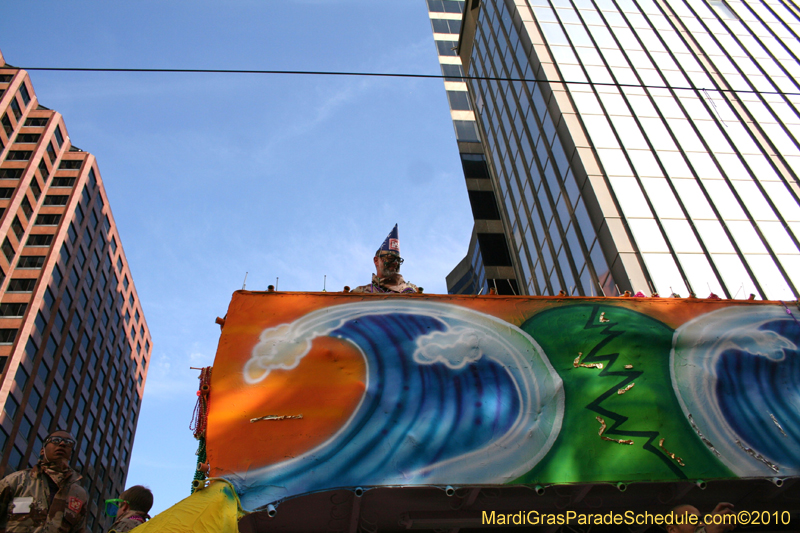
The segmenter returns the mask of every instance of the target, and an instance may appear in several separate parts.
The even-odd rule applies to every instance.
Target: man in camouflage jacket
[[[69,460],[76,440],[66,431],[56,431],[47,437],[38,463],[32,468],[13,473],[0,480],[0,533],[83,533],[86,521],[88,495],[79,482],[81,476],[69,467]]]

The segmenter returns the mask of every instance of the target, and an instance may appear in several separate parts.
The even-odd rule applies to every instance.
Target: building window
[[[32,155],[32,151],[10,150],[5,158],[10,161],[28,161]]]
[[[19,407],[19,404],[13,396],[9,395],[7,398],[4,408],[5,412],[12,420]]]
[[[442,72],[445,77],[445,81],[452,82],[461,82],[465,81],[463,78],[463,69],[461,65],[441,64]]]
[[[31,98],[28,90],[25,84],[23,83],[20,88],[20,94],[24,103],[26,107],[30,102]]]
[[[69,196],[67,195],[46,195],[44,201],[43,205],[48,206],[63,206],[67,204]]]
[[[32,387],[28,399],[28,403],[34,411],[37,411],[40,405],[41,401],[41,395],[35,387]]]
[[[85,253],[84,252],[82,248],[78,248],[77,259],[78,263],[80,264],[81,268],[85,265],[86,259]]]
[[[26,269],[39,269],[43,267],[45,256],[21,256],[17,265],[17,268]]]
[[[477,234],[482,257],[484,261],[484,266],[513,266],[504,234],[484,233]]]
[[[16,329],[4,328],[0,328],[0,345],[4,345],[13,344],[18,330]]]
[[[15,117],[18,122],[21,117],[22,113],[17,101],[16,98],[12,97],[11,99],[10,106]]]
[[[62,146],[64,141],[60,126],[57,126],[54,133],[55,138],[57,142],[59,148]]]
[[[461,153],[460,156],[465,177],[469,179],[489,179],[490,177],[484,154],[471,154]]]
[[[57,225],[60,221],[62,214],[39,214],[36,219],[35,225],[40,226],[44,225],[47,226],[53,226]]]
[[[23,455],[21,451],[20,451],[15,444],[9,454],[8,467],[14,470],[18,470],[23,467]]]
[[[71,294],[69,290],[63,292],[62,299],[62,303],[65,307],[64,308],[68,310],[71,306],[72,302],[72,298]]]
[[[50,431],[53,419],[53,416],[48,407],[43,412],[40,425],[44,428],[46,432]]]
[[[49,171],[45,162],[44,158],[42,158],[39,163],[38,167],[43,181],[45,183],[47,182],[49,175]]]
[[[27,303],[19,303],[14,302],[10,303],[4,303],[0,304],[0,317],[7,318],[19,317],[23,317],[28,305]]]
[[[39,142],[41,135],[39,134],[21,133],[16,136],[15,143],[35,144]]]
[[[465,91],[447,91],[447,94],[451,110],[472,110],[469,100],[468,93]]]
[[[10,264],[12,259],[14,259],[14,255],[16,255],[17,251],[14,251],[14,247],[11,245],[11,241],[8,240],[7,236],[3,243],[3,253],[6,257],[6,259]]]
[[[24,234],[24,228],[18,217],[19,216],[15,216],[11,226],[18,240],[20,240]]]
[[[462,13],[463,4],[463,0],[427,0],[429,12]]]
[[[10,119],[7,114],[4,114],[2,120],[2,125],[7,137],[11,136],[13,132],[13,127],[12,127]]]
[[[41,194],[41,188],[38,182],[38,179],[34,173],[34,175],[30,185],[30,189],[36,200],[38,201],[39,198]]]
[[[432,19],[432,24],[434,33],[456,34],[460,33],[461,24],[461,20],[436,19]]]
[[[25,124],[26,127],[43,127],[47,125],[49,119],[45,117],[31,117],[26,119]]]
[[[458,43],[455,41],[441,41],[437,40],[436,43],[439,56],[456,56],[457,54],[456,48]]]
[[[29,235],[25,246],[48,246],[52,243],[53,235],[31,234],[33,235]]]
[[[55,177],[53,180],[52,187],[63,187],[67,188],[69,187],[73,187],[76,180],[76,178],[72,177]]]
[[[24,196],[22,201],[20,205],[27,218],[30,219],[31,216],[33,212],[33,209],[27,196]]]
[[[504,295],[519,295],[518,285],[515,279],[488,279],[488,286],[496,288],[497,294]]]
[[[478,130],[474,121],[454,120],[454,124],[457,140],[463,142],[479,142]]]
[[[474,220],[500,220],[500,214],[498,210],[494,193],[491,191],[476,191],[470,190],[468,192]]]
[[[21,169],[0,169],[0,180],[18,180],[22,176],[23,170]],[[14,189],[11,189],[13,193]],[[10,196],[7,197],[10,198]]]
[[[737,20],[738,18],[734,12],[721,0],[708,0],[709,5],[713,6],[724,18],[731,20]]]
[[[78,285],[80,282],[80,277],[75,267],[73,267],[70,274],[70,283],[71,283],[73,287],[77,289]]]
[[[10,280],[8,287],[8,292],[22,292],[27,293],[32,292],[36,282],[36,278],[14,278]]]
[[[66,170],[75,170],[80,169],[82,164],[83,160],[75,160],[63,159],[59,165],[59,169]]]
[[[28,381],[29,376],[23,365],[19,365],[14,379],[20,392],[23,392]],[[28,345],[31,341],[29,340]],[[27,346],[26,351],[27,353]]]
[[[52,145],[52,143],[47,143],[47,145],[46,152],[50,161],[51,167],[54,165],[57,158],[55,151]]]
[[[52,275],[52,279],[54,283],[54,286],[57,290],[60,286],[63,279],[63,276],[59,267],[59,266],[56,265],[53,270]]]

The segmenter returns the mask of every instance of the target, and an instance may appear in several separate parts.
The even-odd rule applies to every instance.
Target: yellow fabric
[[[147,522],[133,529],[137,533],[238,533],[238,519],[244,516],[239,500],[232,485],[228,481],[213,477],[205,489],[195,491],[192,495],[160,513]]]

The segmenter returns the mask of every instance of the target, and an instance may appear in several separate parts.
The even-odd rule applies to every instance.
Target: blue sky
[[[146,484],[155,491],[155,513],[187,496],[194,469],[196,444],[188,428],[196,396],[197,374],[188,367],[212,365],[220,332],[213,319],[225,315],[232,291],[240,289],[247,271],[247,289],[263,290],[279,276],[279,290],[321,291],[325,274],[329,291],[368,282],[372,267],[371,256],[394,224],[398,222],[405,277],[431,293],[446,293],[445,276],[466,253],[472,221],[442,80],[420,79],[224,74],[78,73],[30,71],[39,103],[63,114],[72,143],[96,156],[154,343],[150,367],[127,484]],[[184,68],[307,70],[440,74],[425,1],[312,0],[76,2],[6,0],[0,20],[0,47],[8,63],[20,67]]]

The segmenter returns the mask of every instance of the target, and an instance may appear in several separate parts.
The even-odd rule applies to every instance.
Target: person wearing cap
[[[69,432],[59,430],[52,433],[46,438],[37,464],[31,468],[13,473],[0,480],[0,533],[83,533],[86,522],[88,495],[80,484],[81,476],[68,465],[76,441]]]
[[[376,252],[373,260],[377,273],[373,275],[371,284],[359,286],[352,290],[353,293],[415,293],[420,292],[416,285],[406,282],[400,272],[400,267],[404,260],[400,256],[398,232],[397,223]]]
[[[116,517],[108,533],[125,533],[146,522],[150,517],[148,513],[152,506],[153,502],[153,496],[151,490],[141,485],[136,485],[129,488],[122,493],[119,498],[104,501],[106,505],[105,511],[108,516]]]

